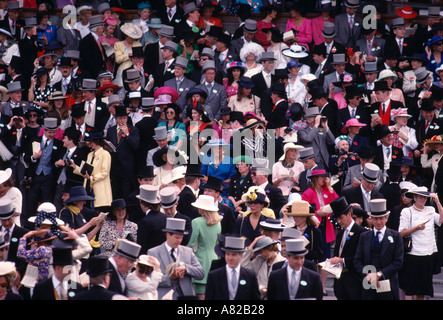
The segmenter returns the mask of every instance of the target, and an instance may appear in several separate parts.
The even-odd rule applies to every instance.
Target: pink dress
[[[338,91],[340,92],[334,92],[332,96],[332,99],[336,101],[338,106],[338,109],[341,109],[347,107],[347,104],[345,98],[343,96],[343,91]]]
[[[317,17],[316,17],[311,20],[312,32],[313,39],[314,41],[314,45],[319,45],[323,43],[324,42],[324,38],[322,34],[322,32],[324,28],[324,20],[322,16],[321,15]],[[334,18],[330,17],[329,17],[327,21],[330,22],[334,22]]]
[[[228,81],[229,80],[225,79],[223,80],[223,84],[226,89],[226,93],[228,98],[230,98],[232,96],[236,95],[238,90],[238,86],[236,86],[228,85]]]
[[[299,32],[298,33],[297,36],[299,40],[297,44],[304,46],[309,50],[309,45],[312,41],[312,29],[311,20],[307,18],[303,18],[303,20],[302,24],[298,27],[297,28],[294,24],[294,19],[289,19],[286,25],[285,32],[289,31],[293,29]]]
[[[322,196],[323,204],[321,204],[314,189],[310,188],[301,194],[302,200],[307,201],[311,204],[315,204],[318,209],[328,204],[338,197],[335,191],[330,192],[328,188],[324,187],[321,191]],[[332,224],[329,219],[330,214],[326,217],[326,242],[329,243],[335,240],[334,226]],[[323,218],[315,214],[320,223]]]

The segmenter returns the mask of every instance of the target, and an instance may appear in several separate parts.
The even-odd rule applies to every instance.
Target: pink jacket
[[[321,207],[315,189],[310,188],[301,194],[302,200],[307,201],[311,204],[315,204],[317,211]],[[335,236],[334,227],[328,218],[330,215],[330,213],[326,219],[326,242],[329,243],[335,240]],[[328,188],[322,188],[322,193],[324,205],[328,204],[338,197],[335,191],[331,193]],[[315,215],[321,223],[322,217]]]
[[[286,29],[285,30],[286,32],[291,30],[292,29],[297,30],[298,32],[297,36],[299,40],[297,44],[304,46],[309,50],[309,45],[312,41],[312,31],[311,20],[307,18],[303,18],[303,22],[301,26],[297,27],[294,24],[294,19],[289,19],[286,25]]]
[[[314,42],[314,45],[319,45],[323,43],[324,42],[324,38],[322,34],[322,32],[324,28],[324,20],[322,16],[321,15],[317,17],[316,17],[311,20],[312,34]],[[328,21],[330,22],[334,22],[334,18],[330,17],[329,17]]]

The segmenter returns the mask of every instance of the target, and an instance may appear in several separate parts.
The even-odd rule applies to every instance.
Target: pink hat
[[[352,126],[363,127],[367,125],[363,123],[361,123],[357,120],[359,119],[353,118],[352,118],[348,120],[345,125],[342,129],[341,132],[343,133],[347,133],[347,128]]]
[[[105,24],[112,25],[112,26],[116,26],[118,23],[116,19],[111,16],[109,17],[104,20]]]
[[[177,91],[169,87],[164,86],[157,89],[154,94],[154,98],[156,99],[160,97],[162,95],[169,95],[171,101],[168,103],[173,103],[177,101],[179,99],[179,95]]]
[[[154,104],[155,105],[164,105],[171,104],[172,102],[171,97],[172,96],[168,94],[164,94],[159,96],[155,99]]]

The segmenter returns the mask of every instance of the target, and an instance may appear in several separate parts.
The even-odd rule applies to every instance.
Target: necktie
[[[169,66],[169,61],[167,61],[166,60],[165,65],[164,73],[166,73],[167,70]]]
[[[176,258],[174,254],[174,248],[172,248],[170,252],[171,257],[175,263],[176,259]]]
[[[368,41],[367,44],[367,55],[369,56],[373,55],[371,54],[372,52],[371,48],[372,49],[371,41]]]
[[[322,66],[322,64],[320,64],[317,69],[315,73],[315,76],[318,78],[320,74]]]
[[[68,80],[67,78],[63,78],[63,94],[66,94],[68,86],[69,81]]]
[[[212,85],[208,83],[206,86],[208,91],[208,100],[211,95],[212,89]]]
[[[351,113],[351,118],[355,118],[355,108],[352,108]]]
[[[172,18],[172,13],[171,8],[168,8],[168,14],[169,18]]]
[[[388,160],[390,156],[390,148],[386,148],[386,156]]]
[[[44,145],[44,150],[48,145],[48,140],[47,138]]]
[[[237,279],[236,270],[234,269],[232,269],[231,278],[231,284],[233,291],[233,295],[235,298],[235,294],[237,290],[237,285],[238,281]]]
[[[363,194],[364,204],[364,210],[366,211],[370,211],[370,194],[368,192],[364,192]]]
[[[401,38],[398,42],[398,43],[400,54],[402,53],[402,40]]]
[[[119,145],[122,135],[123,135],[123,131],[120,129],[119,128],[117,135],[117,142]]]
[[[13,20],[12,23],[12,30],[11,28],[12,34],[15,34],[16,28],[16,21]]]
[[[181,79],[176,81],[176,86],[178,92],[181,86],[182,80]]]
[[[381,233],[381,231],[377,231],[375,236],[374,239],[374,243],[377,248],[380,244],[380,241],[379,236]]]
[[[382,103],[382,107],[383,113],[384,115],[386,111],[386,107],[385,103]]]
[[[8,230],[7,228],[6,231],[4,235],[4,240],[5,242],[9,242],[10,234],[9,228]]]
[[[425,133],[426,133],[429,126],[429,121],[426,121],[425,124]]]
[[[60,288],[60,296],[62,300],[67,300],[67,291],[62,284],[61,282],[59,286]]]
[[[271,76],[270,74],[266,74],[266,83],[268,88],[270,88],[271,84]]]
[[[296,273],[294,269],[291,274],[290,285],[289,290],[290,288],[290,297],[291,297],[295,298],[297,289],[296,286]]]
[[[354,19],[352,15],[349,20],[350,31],[351,30],[352,32],[354,25]]]

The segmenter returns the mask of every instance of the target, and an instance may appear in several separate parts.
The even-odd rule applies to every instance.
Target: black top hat
[[[67,128],[66,128],[63,134],[63,135],[68,137],[69,139],[73,140],[76,145],[80,140],[81,136],[81,131],[77,130],[73,127],[69,127]]]
[[[212,176],[208,176],[208,179],[206,183],[203,187],[205,189],[211,189],[220,192],[222,192],[223,188],[223,180],[219,178]]]
[[[64,246],[60,247],[54,246],[52,249],[52,254],[53,258],[52,265],[57,265],[62,266],[71,265],[73,264],[72,249],[72,248],[68,246]]]
[[[378,140],[392,133],[387,124],[381,124],[374,126],[374,133],[376,140]]]
[[[286,94],[285,86],[284,83],[273,83],[271,86],[271,91],[272,93],[281,94]]]
[[[349,97],[361,96],[362,94],[362,92],[360,88],[356,85],[350,85],[352,86],[348,86],[345,88],[346,96]]]
[[[324,98],[322,97],[326,97],[329,95],[322,89],[324,88],[317,87],[319,88],[314,88],[314,89],[310,91],[312,100],[313,101],[317,99]]]
[[[192,176],[199,177],[203,177],[203,176],[201,172],[202,166],[201,164],[188,164],[186,170],[185,176]]]
[[[244,120],[243,112],[239,111],[231,111],[230,113],[230,117],[228,121],[228,124],[230,121],[234,121],[236,120],[240,122],[241,123],[245,123],[245,118]]]
[[[368,213],[360,206],[352,206],[352,214],[358,217],[360,217],[365,218],[365,219],[369,217]]]
[[[392,161],[388,170],[387,169],[387,174],[390,180],[391,179],[393,181],[397,181],[397,179],[401,176],[402,172],[401,171],[401,167],[402,163],[398,161]]]
[[[375,149],[371,146],[367,145],[363,145],[365,146],[362,146],[358,153],[359,158],[364,159],[371,159],[375,157]]]
[[[435,109],[435,107],[433,103],[433,99],[431,98],[424,98],[423,100],[422,98],[421,108],[419,108],[423,111],[434,111]]]
[[[132,50],[132,58],[137,57],[137,58],[141,58],[144,57],[143,52],[143,47],[141,46],[137,46],[139,47],[133,47]]]
[[[219,42],[223,43],[227,46],[229,46],[231,41],[231,36],[225,33],[221,33],[217,40]]]
[[[336,218],[343,214],[346,214],[349,210],[351,207],[351,206],[344,197],[340,197],[338,198],[333,200],[330,204],[330,206],[332,210],[332,215]]]
[[[381,80],[380,81],[376,81],[374,85],[373,91],[389,91],[392,89],[388,86],[387,81]]]
[[[72,65],[72,59],[70,58],[65,57],[61,57],[59,65],[59,67],[71,67]]]
[[[108,257],[102,256],[92,256],[89,261],[89,265],[87,270],[87,274],[91,277],[95,277],[106,273],[111,273],[113,270],[108,259]]]
[[[17,74],[21,73],[21,58],[15,55],[13,55],[10,61],[9,66],[15,70]]]
[[[66,201],[65,199],[65,204],[67,204],[72,203],[76,201],[90,201],[94,200],[94,198],[88,195],[86,192],[85,188],[82,186],[75,186],[70,189],[70,196]]]
[[[311,54],[323,55],[325,58],[327,54],[326,47],[327,46],[322,45],[314,45],[313,50],[312,48]]]
[[[126,109],[126,107],[122,105],[119,105],[115,106],[115,117],[121,117],[128,116]]]
[[[141,166],[138,170],[137,178],[154,178],[155,176],[154,171],[154,167],[152,166]]]
[[[282,79],[287,79],[288,77],[288,72],[286,68],[282,68],[278,69],[275,69],[274,72],[274,78],[275,82]]]
[[[71,106],[71,116],[72,118],[76,118],[84,116],[86,113],[85,109],[84,108],[83,104],[79,103],[78,103]]]
[[[212,25],[209,30],[206,34],[206,35],[211,36],[215,38],[219,38],[220,36],[223,32],[223,28],[218,26]]]

